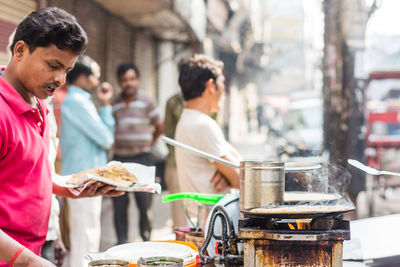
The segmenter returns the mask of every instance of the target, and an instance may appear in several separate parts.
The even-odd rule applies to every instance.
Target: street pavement
[[[170,203],[162,203],[160,198],[168,192],[163,192],[161,195],[153,194],[152,211],[153,230],[151,234],[151,240],[171,240],[175,239],[172,229],[172,224]],[[115,245],[117,241],[113,221],[113,206],[111,198],[103,198],[101,222],[101,236],[100,251],[104,251]],[[129,227],[128,242],[142,242],[139,232],[138,219],[138,212],[133,194],[130,194],[130,204],[128,213],[129,215]],[[69,255],[67,255],[63,267],[71,267],[69,261]]]
[[[172,230],[171,207],[170,203],[162,203],[161,197],[169,192],[165,191],[161,195],[153,194],[152,213],[153,230],[151,234],[151,240],[163,240],[174,239],[175,237]],[[117,241],[113,220],[113,207],[111,198],[103,198],[102,216],[101,220],[102,230],[100,250],[103,251],[115,245]],[[142,241],[139,233],[138,212],[133,194],[130,194],[129,217],[129,223],[128,242],[140,242]]]

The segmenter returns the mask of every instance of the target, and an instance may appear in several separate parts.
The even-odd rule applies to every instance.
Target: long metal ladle
[[[200,150],[167,137],[163,136],[162,138],[166,143],[175,147],[179,147],[185,149],[194,153],[201,157],[202,157],[219,162],[226,165],[236,168],[240,168],[240,165],[238,165],[234,163],[213,155]],[[322,168],[321,164],[313,164],[309,166],[302,166],[298,167],[294,166],[287,166],[285,167],[285,171],[302,171],[318,169]],[[264,168],[262,167],[256,167],[253,169],[258,169],[262,170]],[[271,169],[271,167],[266,167],[266,169]]]
[[[348,163],[353,166],[369,174],[377,176],[381,175],[385,175],[400,176],[400,173],[393,172],[389,171],[380,170],[382,171],[380,171],[374,168],[367,166],[360,162],[356,160],[352,159],[348,159]]]
[[[236,164],[221,158],[205,152],[197,149],[195,148],[182,143],[174,140],[170,138],[163,136],[162,139],[167,143],[173,146],[182,148],[190,151],[198,155],[199,156],[210,159],[235,168],[240,168],[240,166]]]

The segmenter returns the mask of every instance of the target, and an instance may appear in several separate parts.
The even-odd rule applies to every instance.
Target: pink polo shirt
[[[39,104],[43,112],[44,120],[41,119],[37,109],[29,106],[13,87],[0,76],[0,229],[40,256],[41,248],[45,241],[51,205],[52,185],[51,175],[48,161],[49,135],[47,116],[48,111],[43,101],[39,100]],[[0,267],[9,265],[0,261]]]

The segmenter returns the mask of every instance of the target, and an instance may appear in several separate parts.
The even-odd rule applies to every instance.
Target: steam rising
[[[329,194],[332,198],[331,200],[311,201],[302,201],[295,203],[291,203],[291,205],[331,205],[344,206],[353,208],[354,206],[347,192],[351,177],[350,173],[344,168],[338,165],[332,164],[324,164],[319,169],[299,171],[289,172],[285,172],[286,180],[285,191],[288,192],[295,191],[304,193],[306,197],[306,192]]]

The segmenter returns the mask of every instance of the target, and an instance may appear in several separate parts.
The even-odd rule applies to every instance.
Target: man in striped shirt
[[[116,122],[115,133],[114,156],[114,160],[125,162],[133,162],[145,165],[152,165],[151,152],[152,145],[157,139],[161,133],[162,129],[159,110],[154,99],[146,95],[143,91],[138,89],[140,73],[137,67],[133,64],[121,64],[117,70],[117,77],[122,93],[116,100],[113,106],[113,112]],[[114,221],[119,245],[127,242],[128,232],[128,222],[127,211],[129,204],[129,194],[114,199]],[[145,242],[150,239],[151,225],[148,214],[151,204],[152,194],[139,192],[134,193],[139,212],[140,218],[139,217],[140,235]]]

